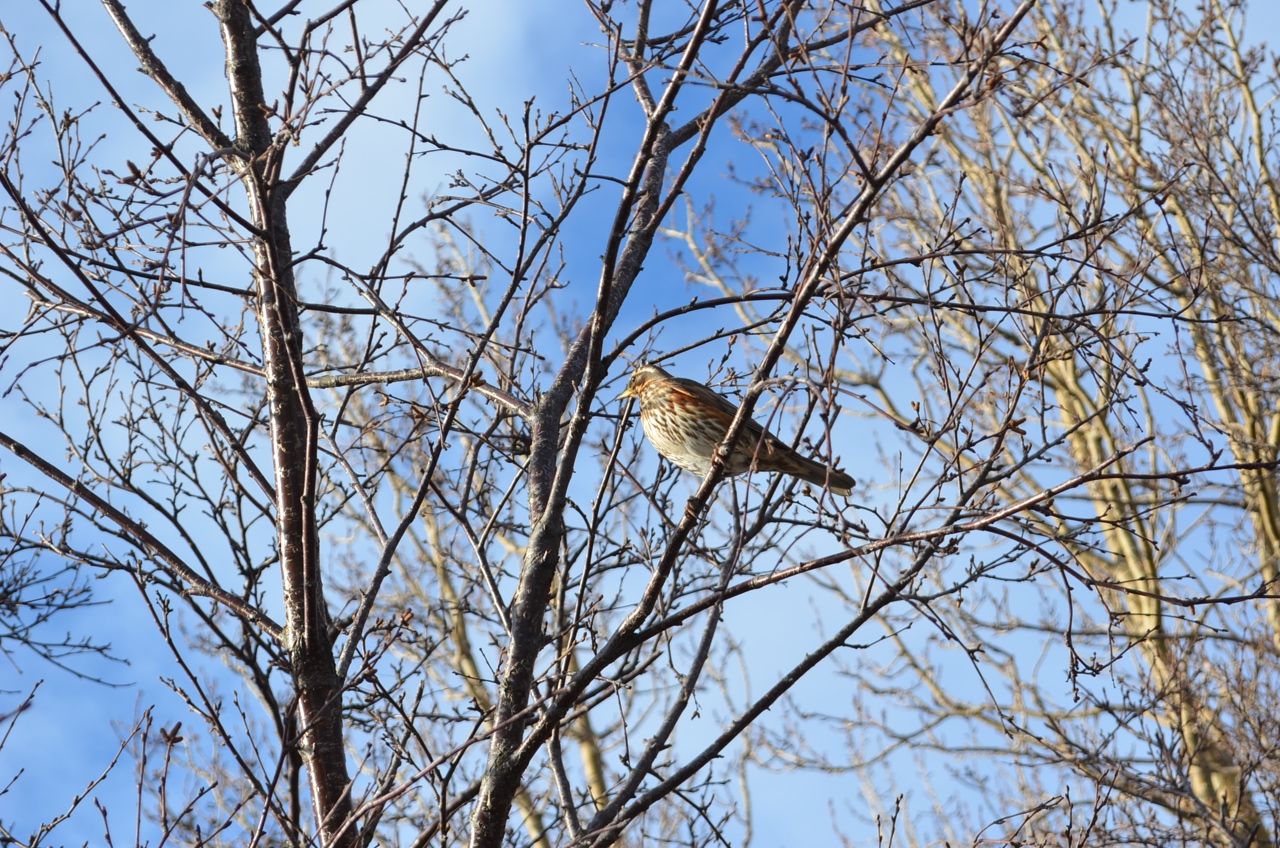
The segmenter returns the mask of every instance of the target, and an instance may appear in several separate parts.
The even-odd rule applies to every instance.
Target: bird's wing
[[[704,385],[686,378],[674,378],[679,385],[682,392],[690,402],[701,402],[708,406],[713,415],[721,421],[724,429],[728,428],[738,412],[739,405]],[[765,427],[750,417],[744,427],[738,443],[749,445],[763,457],[772,457],[777,451],[790,452],[789,448]]]
[[[676,382],[686,394],[690,401],[707,403],[720,415],[727,415],[726,426],[736,414],[738,405],[711,389],[693,380],[685,378],[674,378]]]

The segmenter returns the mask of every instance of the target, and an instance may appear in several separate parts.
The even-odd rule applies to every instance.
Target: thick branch
[[[142,36],[136,28],[119,0],[102,0],[104,6],[132,51],[141,63],[141,69],[158,84],[181,111],[186,120],[205,140],[214,150],[223,150],[232,147],[231,139],[205,113],[152,50],[150,40]]]
[[[300,749],[306,764],[321,841],[325,846],[354,846],[359,828],[348,826],[352,810],[341,711],[341,682],[336,671],[325,606],[316,513],[318,420],[306,383],[286,202],[287,194],[275,179],[280,152],[270,130],[251,12],[245,0],[221,0],[215,6],[226,50],[226,63],[237,130],[236,145],[246,157],[240,171],[254,221],[263,236],[254,240],[259,329],[262,342],[275,470],[276,530],[285,605],[287,639],[299,711]]]

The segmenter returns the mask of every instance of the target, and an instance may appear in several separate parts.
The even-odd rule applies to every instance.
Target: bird
[[[640,404],[640,418],[646,437],[660,455],[683,469],[705,477],[717,447],[723,439],[738,410],[737,405],[708,387],[691,379],[675,377],[657,365],[643,363],[633,371],[627,386],[619,398],[636,398]],[[724,463],[726,475],[738,475],[753,469],[787,474],[847,497],[856,483],[851,476],[798,453],[754,420],[747,419]]]

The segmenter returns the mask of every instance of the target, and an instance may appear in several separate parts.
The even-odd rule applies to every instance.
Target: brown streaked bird
[[[738,410],[737,405],[704,385],[690,379],[675,377],[656,365],[641,365],[633,373],[626,389],[619,398],[635,397],[640,401],[640,417],[646,437],[661,455],[678,466],[705,477],[716,448],[724,437]],[[726,475],[739,475],[753,468],[791,475],[841,495],[849,495],[856,481],[848,475],[797,453],[754,420],[747,420],[725,462]]]

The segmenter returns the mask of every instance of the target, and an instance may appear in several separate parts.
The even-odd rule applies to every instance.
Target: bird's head
[[[633,372],[626,389],[620,394],[619,399],[632,397],[640,398],[648,385],[655,380],[666,379],[671,379],[670,375],[657,365],[643,364],[636,368]]]

